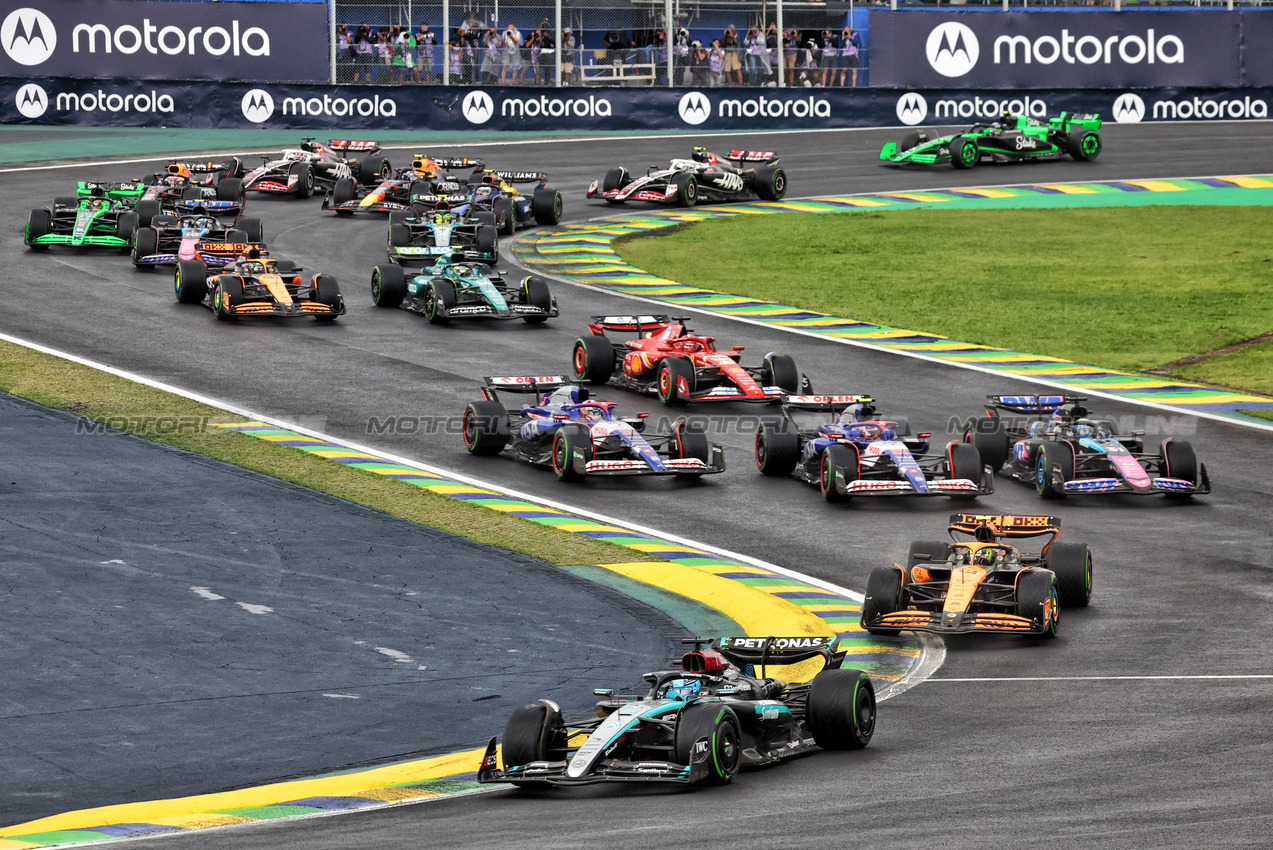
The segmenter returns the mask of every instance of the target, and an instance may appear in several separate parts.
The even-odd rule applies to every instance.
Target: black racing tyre
[[[497,227],[497,221],[495,213],[490,210],[481,210],[472,214],[472,218],[482,224],[488,225],[492,227]]]
[[[796,394],[800,393],[801,383],[800,374],[792,357],[781,354],[772,354],[765,357],[762,367],[762,380],[766,386],[777,386],[791,394]]]
[[[153,266],[141,262],[142,258],[158,253],[158,232],[154,227],[142,226],[135,231],[131,249],[131,254],[134,265],[140,268],[150,268]]]
[[[959,169],[970,169],[977,165],[979,158],[978,145],[974,139],[960,137],[953,140],[950,146],[952,166]]]
[[[852,494],[841,491],[836,485],[837,481],[841,482],[840,487],[850,485],[860,477],[860,453],[858,447],[852,444],[833,444],[825,449],[819,462],[819,486],[824,499],[831,503],[846,502],[852,499]]]
[[[950,543],[942,541],[913,541],[910,545],[905,562],[907,568],[918,565],[923,566],[936,562],[944,562],[949,558]],[[917,559],[915,555],[928,555],[929,559],[923,560]]]
[[[1195,452],[1190,442],[1178,442],[1173,439],[1165,441],[1162,445],[1161,466],[1163,476],[1198,483],[1198,464]]]
[[[397,224],[404,224],[408,219],[413,218],[412,212],[405,210],[394,210],[389,213],[388,222],[390,226]]]
[[[607,383],[613,374],[615,366],[615,355],[614,346],[606,336],[589,334],[576,340],[572,355],[572,363],[575,379],[598,385]]]
[[[757,168],[754,177],[753,187],[756,194],[763,201],[779,201],[785,196],[787,189],[787,179],[784,168],[778,166],[762,166]]]
[[[160,214],[162,210],[162,206],[159,200],[151,199],[137,201],[134,207],[139,219],[138,223],[139,227],[146,227],[151,225],[154,217]]]
[[[433,278],[426,287],[426,317],[431,324],[444,324],[450,321],[449,316],[444,315],[442,311],[455,306],[458,300],[454,284],[450,281],[443,278]]]
[[[692,173],[688,172],[679,172],[672,177],[671,185],[675,190],[675,201],[677,206],[684,207],[693,207],[697,203],[698,193],[697,177]]]
[[[701,781],[709,785],[722,785],[730,783],[737,775],[741,759],[740,725],[733,708],[719,703],[702,703],[688,706],[680,715],[676,727],[673,760],[680,764],[691,765],[694,759],[696,743],[703,738],[707,739],[708,756],[706,760],[708,775]]]
[[[1090,602],[1092,589],[1092,561],[1089,547],[1084,544],[1078,544],[1054,542],[1046,549],[1045,566],[1055,575],[1060,605],[1068,608],[1087,607]]]
[[[493,206],[497,221],[499,235],[510,236],[515,233],[517,224],[515,210],[511,199],[505,196],[501,196],[494,199]]]
[[[189,186],[182,189],[180,197],[180,201],[198,201],[203,199],[203,193],[201,188],[193,186]]]
[[[238,177],[227,177],[220,180],[216,185],[216,199],[219,201],[228,201],[234,203],[243,203],[246,195],[242,180]]]
[[[680,419],[673,425],[672,434],[672,439],[669,445],[669,454],[675,459],[694,459],[701,460],[705,465],[710,464],[711,456],[711,446],[706,434],[699,425],[692,424],[684,419]],[[683,475],[689,477],[698,477],[704,472],[687,472]]]
[[[567,731],[559,712],[552,711],[542,702],[518,707],[510,716],[506,724],[502,740],[502,751],[505,769],[538,761],[564,761],[566,756]],[[512,783],[520,787],[533,788],[544,788],[551,787],[549,783],[536,780],[525,780]]]
[[[755,457],[758,468],[762,474],[776,476],[788,475],[794,470],[800,454],[800,442],[796,426],[785,418],[762,422],[756,434],[755,449]]]
[[[549,317],[546,313],[552,310],[553,302],[548,283],[542,278],[535,276],[529,276],[523,280],[521,297],[524,304],[534,306],[544,310],[545,315],[528,315],[522,317],[527,324],[543,324]]]
[[[236,317],[229,309],[243,302],[243,280],[236,275],[221,275],[214,280],[213,297],[213,311],[217,319],[225,321],[233,321]]]
[[[264,242],[264,230],[263,223],[260,219],[252,217],[243,217],[236,222],[235,228],[244,232],[246,236],[246,241],[251,242]]]
[[[607,192],[621,188],[631,181],[629,175],[625,168],[615,168],[609,170],[604,177],[601,186],[603,192]]]
[[[244,243],[248,241],[248,235],[245,231],[235,228],[227,231],[226,236],[226,241],[234,243]]]
[[[137,230],[139,219],[136,213],[132,211],[128,211],[120,214],[117,220],[115,236],[124,240],[127,244],[121,247],[122,252],[129,252],[131,248],[131,241]]]
[[[984,469],[981,457],[977,448],[971,444],[960,442],[953,442],[947,448],[947,465],[950,479],[967,479],[980,487],[983,479]],[[973,491],[966,493],[952,493],[952,498],[974,498],[979,494]]]
[[[376,187],[392,173],[392,167],[386,158],[374,158],[370,156],[360,162],[357,178],[365,186]]]
[[[25,243],[34,250],[47,250],[47,245],[31,244],[37,238],[51,233],[52,211],[46,208],[31,209],[24,238]]]
[[[342,304],[342,296],[337,279],[331,274],[318,273],[313,277],[314,300],[331,308],[332,312],[328,314],[315,314],[315,320],[322,322],[332,322],[337,318]]]
[[[1099,133],[1091,130],[1082,130],[1077,133],[1072,133],[1067,136],[1066,143],[1067,151],[1074,160],[1081,161],[1090,161],[1096,159],[1101,152],[1102,144]]]
[[[426,180],[418,180],[410,184],[407,197],[409,204],[414,203],[417,196],[431,196],[434,194],[432,185]]]
[[[1044,442],[1039,449],[1037,457],[1035,479],[1036,489],[1041,498],[1048,500],[1062,499],[1066,497],[1066,492],[1062,485],[1056,483],[1057,471],[1062,482],[1071,480],[1074,476],[1074,449],[1066,442]]]
[[[409,246],[411,242],[411,232],[408,225],[400,223],[390,223],[388,231],[388,243],[389,247],[402,247]]]
[[[1041,637],[1048,639],[1056,637],[1059,624],[1059,600],[1055,575],[1050,570],[1029,570],[1021,573],[1017,580],[1017,615],[1037,622],[1043,629]]]
[[[61,207],[74,209],[78,207],[79,199],[77,196],[59,196],[54,199],[54,207]]]
[[[1009,439],[1002,419],[998,416],[978,416],[969,420],[965,426],[963,441],[977,447],[982,463],[988,465],[996,472],[1000,470],[1009,457]]]
[[[490,255],[485,261],[490,265],[495,265],[498,261],[498,230],[492,225],[482,224],[477,227],[475,239],[477,249],[484,254]]]
[[[659,399],[663,404],[673,406],[684,404],[689,394],[695,391],[695,370],[691,361],[684,357],[667,357],[660,362],[656,370],[657,391]]]
[[[511,438],[511,427],[507,411],[501,403],[490,401],[479,401],[468,404],[463,415],[463,435],[466,448],[470,453],[478,455],[494,455],[500,453],[507,445]]]
[[[335,183],[332,190],[331,200],[331,204],[336,205],[347,203],[354,199],[355,180],[348,178],[340,178]]]
[[[371,293],[374,304],[379,307],[388,308],[400,306],[405,296],[406,290],[405,273],[401,266],[394,264],[382,264],[373,268],[371,279]]]
[[[561,192],[544,187],[536,190],[532,199],[532,213],[536,222],[541,225],[556,225],[561,219],[563,208]]]
[[[577,424],[565,424],[554,434],[552,461],[554,471],[560,481],[566,482],[581,481],[587,473],[578,471],[575,467],[574,460],[576,456],[582,457],[584,464],[594,459],[594,447],[590,431],[586,426]]]
[[[905,135],[897,150],[899,154],[910,150],[922,143],[919,131],[914,131]]]
[[[296,162],[289,167],[289,183],[291,175],[295,175],[297,179],[291,193],[299,198],[308,198],[313,196],[315,180],[312,164],[305,162]]]
[[[870,743],[876,722],[876,699],[873,684],[868,674],[860,670],[849,668],[823,669],[811,680],[806,705],[806,721],[815,743],[824,749],[835,750],[863,749]]]
[[[872,570],[868,577],[864,600],[861,609],[861,627],[872,634],[889,636],[900,634],[900,629],[871,625],[885,614],[889,614],[903,609],[902,594],[903,577],[901,571],[894,567],[879,567]]]
[[[207,267],[201,260],[194,260],[178,260],[174,275],[174,287],[176,299],[181,303],[189,304],[200,303],[205,297],[207,293]]]

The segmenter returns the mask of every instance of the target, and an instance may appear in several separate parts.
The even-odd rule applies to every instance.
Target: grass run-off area
[[[1128,372],[1154,367],[1273,331],[1273,207],[1177,206],[996,210],[930,210],[731,216],[621,240],[615,247],[627,263],[687,285],[785,304],[824,313]],[[1259,346],[1181,371],[1182,375],[1273,394],[1273,347]]]
[[[206,456],[359,503],[373,509],[562,566],[663,560],[634,550],[580,536],[427,491],[407,483],[219,427],[214,424],[242,422],[241,416],[0,340],[0,391],[115,426],[133,422],[125,429],[141,437]],[[208,428],[156,430],[176,416],[190,422],[206,416]]]

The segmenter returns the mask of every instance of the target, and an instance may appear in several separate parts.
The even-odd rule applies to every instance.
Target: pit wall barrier
[[[934,89],[572,89],[347,86],[79,79],[42,77],[0,77],[0,124],[324,130],[344,135],[409,130],[442,132],[501,131],[739,131],[966,124],[997,118],[1004,109],[1042,119],[1066,111],[1098,114],[1108,122],[1268,119],[1273,87],[1209,88],[976,90]]]

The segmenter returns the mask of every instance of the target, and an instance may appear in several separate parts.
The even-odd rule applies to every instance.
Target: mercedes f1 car
[[[1078,161],[1091,161],[1098,157],[1102,149],[1100,116],[1065,112],[1045,122],[1020,114],[1005,112],[998,122],[975,125],[965,132],[940,137],[928,130],[917,130],[907,134],[900,145],[891,142],[884,145],[878,158],[888,164],[900,165],[907,164],[929,165],[948,162],[955,168],[968,169],[983,161],[994,162],[1059,159],[1069,156]]]
[[[984,466],[975,447],[952,441],[941,454],[928,455],[930,433],[911,434],[907,419],[877,416],[871,397],[859,395],[794,395],[783,398],[781,419],[762,422],[756,436],[755,459],[761,474],[779,476],[793,474],[800,480],[818,486],[827,502],[843,502],[855,496],[909,495],[976,498],[993,492],[993,473]]]
[[[519,286],[511,285],[502,271],[492,271],[478,264],[451,262],[448,257],[443,257],[409,278],[401,265],[387,264],[376,266],[372,271],[371,288],[373,303],[382,308],[401,307],[424,315],[432,324],[445,324],[456,318],[521,319],[528,324],[540,324],[560,313],[546,281],[536,275],[523,278]]]
[[[735,346],[729,350],[717,350],[714,338],[693,334],[683,318],[673,319],[665,315],[642,315],[634,316],[597,316],[589,326],[590,334],[577,339],[571,354],[575,379],[597,385],[609,383],[638,392],[657,395],[663,403],[671,405],[702,401],[740,401],[777,403],[786,394],[812,391],[809,379],[798,371],[793,359],[785,354],[767,353],[758,367],[743,367],[740,362],[744,346]],[[617,346],[606,336],[606,332],[635,333],[637,337]]]
[[[861,627],[873,634],[896,635],[901,629],[949,634],[993,632],[1052,638],[1057,634],[1061,608],[1087,607],[1092,592],[1092,558],[1087,545],[1057,543],[1061,521],[1054,517],[957,514],[950,517],[949,533],[954,543],[922,541],[912,543],[905,563],[871,571],[861,612]],[[1052,535],[1039,554],[1029,554],[1010,544],[1008,540]]]
[[[640,200],[692,208],[696,203],[719,203],[757,198],[767,201],[781,200],[788,190],[785,170],[778,165],[779,159],[770,151],[734,150],[722,157],[709,152],[704,147],[694,147],[691,159],[673,159],[665,170],[652,165],[644,176],[633,176],[624,168],[612,168],[601,181],[593,181],[587,191],[587,197],[603,199],[612,203]]]
[[[243,217],[228,222],[220,220],[202,204],[194,203],[193,212],[177,216],[165,213],[153,217],[149,226],[139,227],[134,234],[131,248],[132,260],[137,268],[151,268],[161,265],[172,265],[181,260],[199,260],[206,266],[222,267],[233,263],[237,257],[263,247],[263,226],[260,219]]]
[[[640,694],[616,695],[609,689],[596,689],[595,717],[566,721],[558,704],[546,699],[515,709],[505,726],[502,743],[503,769],[499,769],[496,738],[490,740],[478,771],[479,783],[510,783],[527,789],[609,782],[650,782],[718,784],[732,783],[740,768],[765,765],[821,749],[858,750],[869,745],[876,721],[876,699],[870,677],[863,671],[838,667],[845,653],[836,650],[837,637],[723,637],[714,649],[712,639],[685,640],[695,648],[682,656],[679,669],[645,673]],[[768,666],[792,664],[822,656],[826,667],[805,683],[791,683],[767,677]]]
[[[263,157],[263,164],[245,175],[243,182],[245,189],[305,198],[311,197],[317,189],[328,191],[343,180],[374,186],[393,172],[389,161],[382,156],[379,143],[371,141],[332,140],[326,145],[317,142],[311,137],[305,137],[299,149],[285,149],[277,160]],[[362,161],[346,155],[354,152],[364,154]]]
[[[452,209],[447,201],[439,200],[431,206],[419,201],[413,203],[409,212],[400,216],[396,213],[392,214],[388,235],[388,260],[403,266],[418,266],[436,263],[439,258],[451,261],[469,261],[495,265],[498,261],[498,232],[494,224],[466,216]]]
[[[1070,494],[1108,493],[1161,494],[1180,499],[1212,492],[1206,467],[1198,461],[1191,443],[1167,437],[1154,452],[1145,450],[1143,430],[1119,435],[1114,421],[1093,417],[1078,396],[989,396],[984,415],[972,418],[965,426],[964,440],[976,446],[987,465],[1023,482],[1033,484],[1042,499],[1061,499]]]
[[[345,313],[345,304],[337,281],[332,275],[316,273],[307,284],[300,273],[304,270],[290,261],[270,259],[264,251],[254,249],[214,273],[199,259],[179,260],[174,273],[174,287],[177,300],[182,303],[201,303],[212,310],[219,320],[234,320],[241,316],[272,316],[287,317],[312,316],[319,321],[331,321]]]
[[[725,471],[723,447],[709,442],[703,433],[690,427],[684,419],[677,420],[669,434],[657,435],[644,432],[646,414],[622,419],[615,414],[615,403],[591,399],[587,388],[568,383],[564,376],[538,377],[487,377],[482,391],[484,400],[467,405],[463,418],[464,441],[469,452],[479,455],[495,455],[508,451],[514,458],[538,465],[551,467],[561,481],[579,481],[589,476],[674,475],[681,477],[695,477]],[[534,394],[534,402],[511,414],[498,399],[497,391]]]
[[[85,197],[58,197],[51,206],[31,210],[24,233],[24,243],[33,250],[45,250],[52,245],[63,245],[75,247],[108,247],[127,252],[139,221],[137,212],[124,203],[99,193]]]

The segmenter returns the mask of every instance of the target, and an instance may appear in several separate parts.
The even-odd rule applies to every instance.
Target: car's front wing
[[[510,766],[502,770],[496,766],[496,738],[491,738],[478,773],[479,784],[501,783],[540,782],[556,785],[583,785],[611,782],[655,782],[689,784],[702,780],[709,775],[708,759],[711,751],[706,747],[695,753],[693,763],[684,765],[663,761],[632,761],[620,759],[599,759],[588,773],[578,777],[567,776],[568,761],[539,761],[521,765]]]
[[[320,315],[343,315],[345,311],[343,303],[335,310],[325,303],[314,301],[296,301],[289,305],[270,300],[255,300],[234,305],[229,312],[236,316],[271,316],[290,317]]]
[[[1024,634],[1043,634],[1045,630],[1041,624],[1035,620],[1011,614],[994,612],[969,612],[953,613],[905,610],[882,614],[876,622],[863,623],[864,627],[878,626],[884,628],[947,634],[960,634],[982,632],[990,632]]]

